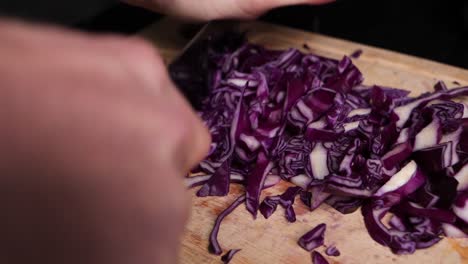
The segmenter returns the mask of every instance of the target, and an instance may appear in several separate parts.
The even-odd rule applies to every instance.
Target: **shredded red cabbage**
[[[262,214],[265,218],[269,218],[275,211],[278,205],[281,205],[285,210],[285,215],[286,219],[290,222],[295,222],[296,218],[294,210],[292,206],[294,202],[296,196],[301,193],[302,189],[296,186],[297,187],[289,187],[283,194],[276,196],[270,196],[266,197],[260,205],[259,209]]]
[[[208,156],[193,172],[199,175],[187,178],[188,187],[202,186],[197,196],[225,196],[231,183],[238,183],[245,186],[245,193],[219,215],[210,237],[210,251],[216,254],[223,253],[216,236],[223,218],[244,202],[248,211],[255,217],[258,211],[267,219],[279,205],[285,208],[287,221],[296,221],[293,206],[296,195],[311,211],[325,203],[346,215],[361,208],[366,228],[373,239],[398,254],[413,253],[416,249],[429,247],[441,240],[441,234],[454,237],[468,237],[468,105],[453,100],[468,95],[468,87],[449,88],[442,82],[436,83],[434,92],[423,94],[415,98],[408,96],[408,91],[388,87],[363,85],[364,77],[348,57],[338,60],[302,53],[295,49],[278,51],[247,43],[239,36],[231,35],[222,39],[212,38],[199,47],[197,53],[184,56],[170,67],[171,77],[185,91],[194,91],[199,95],[189,97],[212,134],[212,145]],[[323,244],[324,223],[299,238],[299,245],[310,251]],[[281,195],[270,196],[260,201],[261,191],[278,183],[279,179],[296,184]],[[313,252],[314,263],[327,263],[318,252]],[[391,215],[388,225],[382,221],[386,214]],[[330,247],[327,254],[332,255],[340,254]]]
[[[221,246],[219,244],[217,237],[221,223],[224,218],[231,213],[241,204],[245,201],[245,196],[240,196],[228,207],[222,212],[220,214],[217,218],[214,225],[212,232],[211,230],[209,241],[210,239],[209,250],[210,252],[219,256],[222,252]]]

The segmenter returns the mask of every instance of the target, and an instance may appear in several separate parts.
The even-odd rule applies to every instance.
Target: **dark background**
[[[414,55],[465,68],[468,68],[468,0],[342,0],[335,3],[323,6],[300,6],[283,8],[272,11],[259,18],[266,21],[337,37]],[[116,4],[93,18],[78,24],[77,28],[94,31],[118,32],[128,34],[135,32],[158,19],[161,16],[139,8],[128,6],[124,4]]]
[[[324,34],[398,51],[468,68],[468,0],[428,0],[424,1],[414,0],[343,0],[338,3],[318,8],[311,7],[291,8],[275,11],[265,16],[265,19],[303,29],[316,31]]]

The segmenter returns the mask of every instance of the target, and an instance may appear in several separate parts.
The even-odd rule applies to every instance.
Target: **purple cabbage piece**
[[[385,168],[389,170],[395,168],[410,157],[413,152],[413,150],[412,146],[409,142],[405,142],[395,146],[395,147],[383,155],[382,160],[382,162]]]
[[[358,49],[356,50],[350,54],[350,57],[356,59],[357,59],[362,55],[363,51],[362,49]]]
[[[231,161],[227,160],[218,168],[216,170],[214,174],[210,178],[202,187],[197,193],[197,196],[201,197],[210,196],[223,196],[227,195],[229,191],[230,179],[230,170],[229,165]]]
[[[375,192],[367,189],[363,189],[357,188],[354,186],[349,187],[333,184],[327,184],[325,190],[325,191],[334,195],[349,197],[362,198],[371,197],[373,194]]]
[[[294,176],[302,174],[305,172],[305,167],[308,160],[308,156],[311,150],[310,142],[305,141],[304,137],[293,137],[285,141],[286,146],[282,149],[280,148],[277,150],[279,158],[278,163],[280,170],[280,174],[283,179],[289,179]]]
[[[298,240],[298,244],[304,249],[307,251],[311,251],[318,247],[323,245],[324,241],[324,237],[326,229],[326,224],[323,223],[318,225],[311,230],[306,233]]]
[[[280,197],[278,196],[269,196],[271,197],[266,197],[261,204],[260,203],[259,209],[264,218],[268,219],[276,210],[280,202],[279,203]]]
[[[354,87],[352,92],[363,98],[367,100],[370,100],[371,95],[372,91],[375,87],[377,87],[381,89],[385,95],[396,100],[406,98],[410,93],[410,91],[406,90],[387,87],[379,86],[371,86],[359,85]]]
[[[376,197],[391,196],[398,197],[398,201],[403,198],[414,192],[424,184],[426,180],[426,176],[420,171],[417,164],[413,160],[405,166],[397,173],[390,178],[380,189],[375,192],[374,196]]]
[[[337,257],[341,255],[340,251],[336,248],[337,247],[333,245],[326,247],[325,253],[326,255],[331,256]]]
[[[335,130],[328,130],[316,128],[309,128],[309,126],[306,130],[305,136],[304,136],[306,140],[313,141],[333,141],[337,139],[340,135],[342,132]]]
[[[290,187],[281,195],[280,196],[280,203],[285,209],[286,219],[290,222],[295,222],[296,218],[294,210],[292,206],[294,203],[295,197],[301,193],[302,189],[303,188],[295,186],[297,187]]]
[[[264,200],[260,205],[259,209],[262,214],[266,219],[270,217],[276,210],[277,206],[280,205],[285,209],[285,215],[286,219],[290,222],[295,222],[296,218],[294,210],[292,206],[294,203],[295,197],[301,193],[302,189],[303,188],[295,186],[297,187],[289,187],[283,194],[276,196],[267,196]]]
[[[361,73],[352,63],[351,59],[345,56],[338,64],[338,74],[332,78],[331,78],[325,82],[324,86],[332,89],[339,92],[345,93],[350,91],[353,87],[362,83],[363,81],[363,77]]]
[[[378,243],[385,246],[389,247],[394,253],[399,254],[409,254],[413,253],[416,249],[416,242],[411,239],[408,232],[402,231],[395,229],[390,229],[385,226],[381,221],[390,208],[383,206],[384,202],[380,200],[372,202],[367,202],[361,207],[362,214],[364,218],[364,222],[370,236]]]
[[[326,203],[335,209],[343,214],[349,214],[354,212],[362,206],[363,200],[358,198],[334,195],[327,199]]]
[[[198,186],[203,185],[210,179],[212,175],[196,175],[198,176],[186,177],[185,179],[185,183],[187,188],[193,188]]]
[[[244,195],[243,195],[239,197],[234,201],[234,202],[218,215],[213,228],[210,234],[209,239],[210,242],[209,247],[209,251],[214,254],[219,255],[222,253],[222,250],[217,238],[220,226],[224,218],[235,210],[238,206],[242,204],[245,200],[246,199]]]
[[[446,82],[440,81],[438,81],[434,86],[434,90],[437,91],[447,91],[448,89],[445,83]]]
[[[434,206],[435,207],[443,209],[449,209],[452,205],[457,195],[457,180],[453,177],[448,177],[445,173],[441,172],[434,173],[428,174],[432,192],[439,197]]]
[[[230,262],[234,256],[234,255],[240,251],[242,250],[240,249],[232,249],[230,250],[226,253],[226,254],[221,257],[221,261],[224,263],[222,264],[226,264],[230,263]]]
[[[312,193],[307,191],[304,191],[300,193],[300,198],[304,205],[305,205],[310,208],[312,208],[312,202],[313,195]],[[310,209],[312,210],[314,209]]]
[[[393,216],[390,221],[391,228],[387,228],[382,222],[382,218],[391,210],[399,215],[406,212],[399,211],[393,204],[391,208],[388,202],[382,199],[377,200],[366,202],[361,209],[364,217],[365,225],[371,237],[377,242],[388,247],[396,254],[411,254],[417,249],[426,248],[431,246],[440,241],[441,226],[440,222],[418,216],[414,217],[405,217],[405,221],[399,216]],[[443,218],[446,216],[437,216],[438,212],[434,212],[431,216],[437,220],[437,218]],[[449,221],[451,221],[451,216],[448,216]]]
[[[252,173],[247,179],[246,196],[246,207],[249,212],[255,217],[256,217],[259,204],[260,192],[263,187],[265,179],[267,175],[271,169],[272,163],[267,159],[266,155],[261,152],[258,157],[257,163],[255,168]]]
[[[393,207],[391,211],[396,212],[403,214],[420,217],[424,217],[444,223],[453,223],[457,220],[455,214],[447,210],[440,209],[436,208],[424,208],[417,204],[408,201],[404,201],[399,204]]]
[[[440,199],[440,197],[434,193],[431,189],[431,183],[427,181],[423,188],[419,188],[415,193],[411,194],[409,198],[413,201],[421,205],[422,207],[427,208],[433,208],[437,203]]]
[[[389,223],[389,224],[392,228],[397,230],[403,232],[407,229],[407,224],[406,226],[402,218],[395,214],[390,218]]]
[[[188,188],[193,188],[208,183],[211,178],[214,175],[198,175],[196,176],[186,177],[185,179],[185,183]],[[243,183],[245,179],[243,175],[237,174],[232,174],[229,176],[230,182],[231,183]]]
[[[324,188],[323,184],[318,186],[314,186],[310,187],[310,191],[304,191],[302,192],[300,197],[302,202],[312,211],[319,207],[319,206],[332,194],[324,192]]]
[[[423,95],[413,101],[395,108],[395,113],[398,118],[397,125],[399,128],[405,125],[409,118],[411,113],[415,110],[419,108],[423,107],[432,101],[439,100],[437,99],[448,100],[460,96],[468,96],[468,86],[462,87],[452,89],[445,91],[439,91],[429,95]]]
[[[314,250],[311,254],[312,262],[314,264],[329,264],[329,263],[319,252],[315,251]]]

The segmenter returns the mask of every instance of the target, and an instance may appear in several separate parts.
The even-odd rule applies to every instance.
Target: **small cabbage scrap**
[[[308,251],[311,251],[324,244],[324,237],[326,229],[326,224],[323,223],[318,225],[311,230],[309,231],[305,234],[298,240],[298,244],[304,249]]]

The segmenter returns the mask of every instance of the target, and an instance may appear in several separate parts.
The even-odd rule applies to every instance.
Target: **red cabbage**
[[[431,183],[427,181],[424,187],[418,189],[415,193],[411,194],[409,198],[413,201],[416,202],[425,208],[432,208],[437,204],[440,199],[440,197],[431,191]]]
[[[335,209],[343,214],[349,214],[354,212],[362,206],[363,200],[358,198],[342,196],[334,195],[327,199],[326,203]]]
[[[363,53],[362,49],[358,49],[351,53],[350,57],[355,58],[353,59],[358,59],[362,54]]]
[[[311,191],[304,191],[302,192],[300,197],[302,202],[312,211],[319,207],[331,194],[329,193],[324,192],[324,188],[323,184],[318,186],[311,186],[309,190]]]
[[[280,196],[273,196],[269,197],[266,197],[261,204],[260,203],[259,209],[264,218],[268,219],[276,210],[280,202]]]
[[[298,244],[304,249],[308,251],[311,251],[318,247],[323,245],[324,241],[324,237],[326,229],[326,224],[323,223],[318,225],[311,230],[309,231],[305,234],[298,240]]]
[[[377,200],[373,202],[369,201],[364,204],[362,208],[362,213],[364,217],[365,226],[369,232],[369,235],[377,242],[382,245],[387,246],[395,253],[400,254],[404,254],[413,253],[416,248],[416,242],[411,239],[409,232],[402,231],[395,229],[390,229],[385,226],[381,221],[383,217],[387,214],[390,208],[385,206],[383,200]]]
[[[458,182],[457,191],[468,191],[468,163],[466,163],[454,176],[454,177],[457,181]]]
[[[274,212],[279,204],[285,209],[285,215],[286,219],[290,222],[295,222],[296,218],[294,210],[292,206],[294,202],[296,196],[301,193],[302,189],[296,186],[297,187],[289,187],[283,194],[276,196],[267,196],[264,200],[260,205],[259,209],[262,214],[265,218],[269,218]]]
[[[389,151],[382,156],[382,162],[385,168],[389,170],[395,168],[401,164],[401,163],[409,158],[413,152],[413,150],[412,146],[410,142],[404,142],[395,146]]]
[[[401,216],[400,218],[397,214],[395,214],[390,218],[389,223],[389,225],[393,228],[399,231],[405,231],[407,228],[407,226],[403,220]]]
[[[260,152],[255,168],[252,172],[247,178],[246,197],[246,203],[247,209],[255,218],[259,205],[259,201],[261,189],[262,189],[267,175],[271,169],[272,163],[267,159],[266,155],[262,152]]]
[[[293,206],[296,195],[312,211],[325,202],[343,214],[352,213],[360,207],[370,237],[398,254],[411,253],[420,248],[426,248],[438,242],[443,234],[454,237],[466,237],[467,223],[468,157],[468,105],[451,100],[468,94],[468,86],[449,89],[442,81],[436,84],[433,91],[411,98],[408,91],[390,87],[363,85],[363,75],[347,56],[338,61],[313,54],[304,54],[295,49],[272,50],[248,43],[238,33],[228,36],[213,36],[187,52],[169,67],[171,76],[197,110],[212,135],[212,142],[208,156],[192,171],[199,176],[186,177],[188,187],[200,186],[197,196],[225,196],[231,183],[242,184],[246,192],[217,217],[210,239],[210,250],[216,254],[223,253],[216,238],[222,219],[243,202],[254,218],[259,210],[266,219],[273,214],[279,204],[284,207],[287,220],[294,223],[296,217]],[[325,227],[323,223],[300,238],[299,244],[310,251],[322,244]],[[280,195],[267,196],[260,204],[260,196],[263,189],[276,185],[281,179],[295,184]],[[314,263],[327,263],[318,252],[313,252]],[[386,214],[391,214],[388,225],[382,222]]]
[[[329,263],[319,252],[315,251],[313,251],[311,255],[312,259],[312,263],[315,264],[329,264]]]
[[[241,204],[245,201],[245,195],[238,197],[233,203],[222,212],[219,214],[216,220],[213,228],[210,234],[210,240],[209,251],[213,253],[213,254],[220,255],[222,252],[221,246],[219,244],[217,237],[221,223],[225,217],[231,213]]]
[[[401,214],[412,215],[410,216],[425,217],[443,223],[453,223],[457,220],[455,214],[447,210],[435,208],[424,208],[418,204],[407,201],[404,201],[399,204],[393,207],[392,210],[394,212],[398,212]]]
[[[395,174],[383,185],[375,192],[374,196],[381,197],[387,195],[394,195],[398,196],[402,198],[407,196],[415,191],[425,183],[426,178],[418,168],[417,164],[413,161],[411,161],[399,171]]]
[[[217,168],[213,175],[209,179],[202,187],[197,193],[197,196],[201,197],[210,196],[223,196],[227,195],[229,191],[230,177],[230,163],[227,159],[219,168]]]
[[[226,254],[221,257],[221,262],[222,260],[224,264],[228,264],[232,259],[236,253],[237,253],[242,249],[233,249],[229,250]]]
[[[434,86],[434,90],[437,91],[447,91],[448,89],[446,85],[443,81],[438,81]]]
[[[196,187],[202,185],[206,183],[211,179],[212,175],[196,175],[198,176],[194,176],[186,177],[185,182],[187,187],[190,188]],[[239,174],[231,174],[230,177],[230,182],[233,183],[242,183],[244,180],[244,176]]]
[[[337,246],[332,245],[330,246],[328,246],[325,251],[325,254],[329,256],[334,256],[336,257],[341,255],[340,251],[335,247]]]

